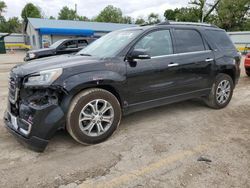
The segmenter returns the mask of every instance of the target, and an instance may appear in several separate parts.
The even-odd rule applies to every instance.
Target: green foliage
[[[167,9],[164,14],[164,17],[169,20],[183,21],[192,22],[198,22],[202,21],[203,16],[204,21],[210,23],[217,25],[222,28],[229,31],[250,30],[249,22],[250,12],[249,8],[250,8],[250,0],[214,0],[214,3],[210,5],[202,16],[205,5],[205,0],[191,0],[189,4],[193,6],[189,7],[185,7],[174,9],[176,10]]]
[[[123,19],[122,23],[128,24],[132,24],[133,20],[130,16],[124,16]]]
[[[55,20],[56,18],[52,16],[50,16],[49,19]]]
[[[89,18],[88,18],[85,16],[77,16],[77,20],[82,21],[90,21]]]
[[[203,14],[203,10],[205,6],[205,2],[207,1],[203,0],[191,0],[189,3],[189,4],[194,6],[195,8],[196,14],[199,20],[202,21]]]
[[[173,9],[167,9],[166,11],[165,9],[164,16],[165,18],[169,20],[175,21],[177,18],[177,14],[179,9],[171,10]]]
[[[192,22],[198,22],[200,19],[199,14],[199,10],[196,8],[190,7],[192,8],[184,8],[184,7],[179,9],[177,8],[174,10],[169,9],[165,11],[164,16],[166,19],[171,20],[177,21]]]
[[[5,10],[7,7],[4,1],[0,1],[0,17],[2,17],[2,13],[6,11]]]
[[[146,22],[142,17],[138,17],[135,22],[135,24],[141,25],[146,24]]]
[[[160,22],[159,14],[151,13],[148,15],[148,23],[149,25],[156,24]]]
[[[22,32],[22,25],[19,19],[17,18],[19,17],[14,17],[10,18],[7,22],[5,19],[0,22],[0,32],[13,33],[18,33]]]
[[[58,15],[58,19],[63,20],[76,20],[78,16],[75,10],[71,9],[66,6],[64,6],[60,11]]]
[[[236,0],[238,1],[232,0],[221,0],[216,9],[218,18],[216,21],[216,23],[218,26],[223,28],[229,31],[232,31],[246,29],[250,29],[250,28],[245,28],[249,21],[250,20],[246,18],[250,16],[249,14],[250,2],[249,0]]]
[[[117,8],[111,5],[109,5],[103,9],[95,19],[95,21],[99,22],[103,22],[118,23],[123,23],[124,20],[123,19],[122,12],[120,8]]]
[[[40,7],[38,7],[31,3],[27,3],[29,4],[26,4],[21,13],[21,16],[24,20],[26,22],[28,17],[33,18],[41,18],[42,16],[41,17],[41,12],[39,8]]]

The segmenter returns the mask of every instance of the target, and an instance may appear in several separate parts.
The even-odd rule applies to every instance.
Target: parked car
[[[212,25],[188,23],[163,23],[157,25],[131,28],[112,32],[100,38],[73,56],[64,55],[43,60],[37,60],[19,65],[13,68],[10,73],[8,109],[5,114],[5,121],[7,129],[17,137],[37,151],[43,151],[54,133],[59,129],[66,128],[71,136],[78,142],[84,144],[94,144],[102,142],[111,136],[119,125],[122,116],[134,112],[194,98],[202,98],[210,108],[219,109],[226,107],[231,99],[240,74],[240,56],[225,31]]]
[[[245,70],[247,75],[250,76],[250,53],[248,53],[247,55],[246,53],[244,65],[245,66]]]
[[[31,50],[27,52],[25,57],[24,60],[25,61],[33,60],[36,59],[50,56],[66,54],[75,53],[86,47],[87,45],[95,40],[94,38],[87,38],[89,39],[83,38],[77,38],[73,39],[63,39],[59,40],[51,45],[49,48],[44,48],[36,50]]]

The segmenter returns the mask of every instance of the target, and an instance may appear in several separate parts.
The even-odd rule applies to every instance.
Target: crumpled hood
[[[38,59],[33,60],[28,62],[25,62],[16,66],[11,70],[14,74],[22,76],[24,76],[38,72],[44,70],[48,70],[52,69],[61,68],[72,67],[81,65],[86,64],[96,63],[100,61],[100,59],[98,58],[91,57],[87,56],[73,55],[59,55],[61,56],[56,56]]]

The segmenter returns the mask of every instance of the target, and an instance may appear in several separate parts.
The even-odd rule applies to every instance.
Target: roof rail
[[[163,22],[156,25],[188,25],[201,26],[212,27],[216,27],[216,28],[218,27],[212,24],[205,23],[193,22],[180,22],[170,21],[172,22],[167,21],[165,22]]]

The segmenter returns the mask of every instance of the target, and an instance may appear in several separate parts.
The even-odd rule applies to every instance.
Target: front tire
[[[232,79],[229,75],[221,73],[219,74],[218,74],[210,92],[209,96],[205,99],[206,104],[210,107],[215,109],[219,109],[223,108],[227,106],[231,100],[233,94],[234,84]]]
[[[85,145],[96,144],[102,142],[111,136],[115,130],[116,130],[120,123],[121,117],[121,109],[120,104],[116,97],[111,93],[105,90],[97,88],[88,89],[81,92],[75,97],[71,103],[67,116],[67,120],[66,127],[70,135],[78,142]]]

